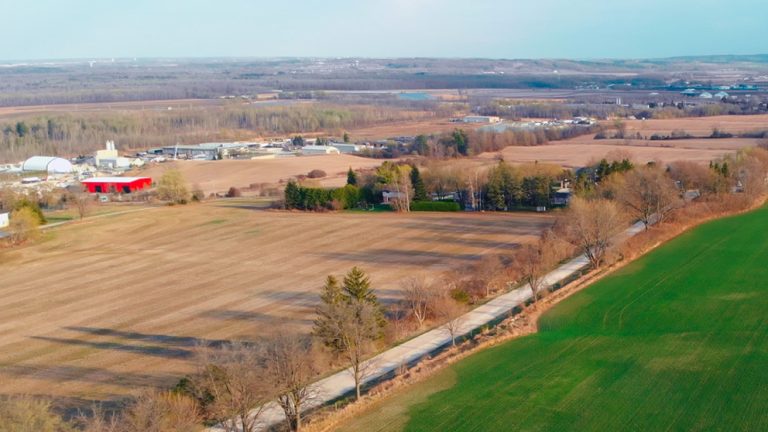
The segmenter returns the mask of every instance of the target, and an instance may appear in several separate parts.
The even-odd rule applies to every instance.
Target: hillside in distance
[[[626,87],[646,89],[663,89],[671,85],[748,83],[756,86],[768,82],[768,55],[734,56],[723,55],[642,60],[632,59],[602,59],[592,60],[540,59],[536,60],[404,58],[398,59],[344,58],[273,58],[147,59],[97,59],[0,62],[0,106],[16,106],[46,104],[108,102],[138,100],[203,99],[282,92],[284,98],[307,98],[314,91],[376,91],[410,89],[479,88],[502,89],[557,89]]]

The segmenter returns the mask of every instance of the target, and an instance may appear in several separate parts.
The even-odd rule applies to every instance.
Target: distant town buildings
[[[490,124],[497,123],[501,122],[501,118],[497,116],[482,116],[473,115],[469,116],[466,116],[461,120],[465,123],[481,123]]]

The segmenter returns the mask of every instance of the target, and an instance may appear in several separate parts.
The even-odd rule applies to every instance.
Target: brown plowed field
[[[191,369],[191,354],[198,343],[256,337],[278,328],[310,328],[319,287],[328,273],[341,274],[356,264],[368,272],[380,298],[386,302],[399,297],[399,281],[407,276],[427,272],[433,274],[477,259],[482,254],[511,251],[517,243],[530,241],[552,219],[538,214],[490,214],[298,213],[252,210],[252,203],[218,201],[193,206],[165,207],[68,224],[52,230],[48,239],[32,245],[2,252],[0,263],[0,394],[23,393],[54,396],[80,405],[89,400],[111,400],[146,386],[170,386]]]
[[[197,185],[207,194],[213,192],[225,192],[231,187],[246,187],[253,183],[277,183],[281,180],[286,180],[295,176],[308,174],[311,170],[320,169],[326,172],[327,176],[321,180],[324,186],[341,186],[345,184],[347,171],[350,167],[354,169],[377,167],[381,164],[380,160],[342,154],[340,155],[322,155],[249,160],[193,161],[176,161],[153,165],[149,168],[139,171],[135,174],[149,176],[156,180],[160,178],[165,171],[172,168],[176,168],[180,170],[188,184]]]

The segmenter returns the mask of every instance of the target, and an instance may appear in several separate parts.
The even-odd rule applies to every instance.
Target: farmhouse
[[[50,174],[67,174],[73,172],[73,167],[72,163],[65,159],[57,157],[39,156],[33,156],[26,160],[22,165],[22,171],[31,172],[46,172]]]
[[[551,199],[551,204],[558,206],[566,206],[569,204],[572,197],[572,192],[570,188],[562,187],[554,192]]]
[[[405,193],[394,191],[383,191],[382,195],[383,201],[382,199],[382,204],[391,204],[395,201],[405,199],[406,195]]]
[[[151,178],[147,177],[97,177],[83,180],[82,183],[90,193],[129,193],[150,187],[152,182]]]

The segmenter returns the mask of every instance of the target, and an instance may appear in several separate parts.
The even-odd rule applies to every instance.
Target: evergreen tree
[[[357,175],[352,169],[351,167],[350,167],[347,173],[347,184],[350,185],[356,186],[358,182]]]
[[[596,169],[596,174],[600,180],[604,179],[606,177],[610,174],[610,166],[606,159],[602,159],[599,163]]]
[[[340,285],[337,279],[332,275],[328,275],[325,283],[322,289],[320,297],[322,302],[329,305],[336,305],[341,304],[344,300],[344,296]]]
[[[303,209],[302,196],[301,191],[298,185],[293,181],[289,181],[286,187],[285,192],[285,205],[286,209]]]
[[[370,286],[370,281],[367,275],[359,268],[355,266],[347,273],[343,279],[342,288],[342,295],[348,304],[367,304],[372,307],[375,315],[375,319],[380,329],[383,329],[386,324],[386,319],[383,308]]]
[[[370,287],[370,281],[366,274],[359,268],[355,266],[344,276],[342,288],[344,295],[349,301],[354,300],[367,302],[373,304],[377,304],[378,300]]]
[[[296,147],[303,147],[305,143],[305,141],[303,137],[301,136],[295,136],[292,140],[292,145]]]
[[[420,175],[419,169],[415,166],[413,166],[410,174],[411,182],[412,186],[414,190],[414,194],[413,201],[428,201],[428,197],[426,187],[424,182]]]
[[[467,135],[464,131],[460,129],[455,129],[452,136],[453,138],[454,144],[458,153],[465,156],[468,155],[469,144]]]
[[[417,135],[414,141],[414,150],[417,154],[422,155],[426,155],[429,153],[429,149],[427,141],[427,137],[424,135]]]
[[[348,133],[346,131],[343,135],[343,141],[344,143],[348,143],[350,142],[350,138]]]

